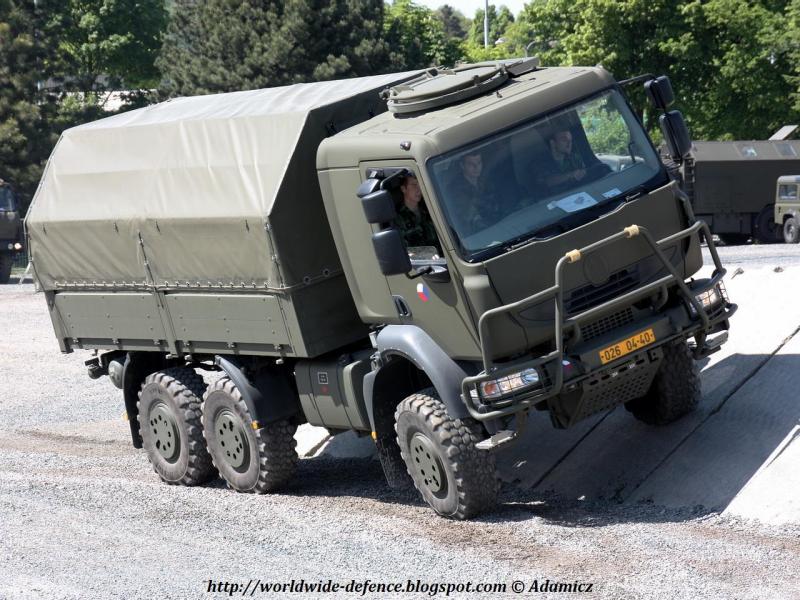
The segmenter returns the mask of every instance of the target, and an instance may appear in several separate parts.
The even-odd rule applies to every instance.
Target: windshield
[[[0,211],[14,211],[15,209],[13,198],[13,195],[10,188],[6,187],[0,186]]]
[[[444,211],[464,258],[474,260],[496,254],[509,247],[535,237],[550,237],[577,226],[608,210],[632,194],[644,192],[656,177],[661,184],[665,176],[661,163],[638,121],[619,92],[610,90],[552,114],[431,160],[429,164],[432,178]]]

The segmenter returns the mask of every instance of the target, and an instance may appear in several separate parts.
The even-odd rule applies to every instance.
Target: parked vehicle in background
[[[720,142],[694,141],[691,151],[681,169],[684,187],[692,202],[696,217],[707,222],[713,233],[726,243],[735,244],[745,243],[750,237],[762,243],[771,243],[783,241],[782,229],[776,226],[774,216],[775,204],[775,182],[780,176],[800,171],[800,140],[770,140],[766,141],[728,141]]]
[[[24,251],[23,240],[22,221],[12,187],[0,178],[0,284],[8,283],[15,258]]]
[[[800,183],[800,175],[786,175],[778,178],[777,183],[774,215],[775,225],[782,232],[783,240],[787,243],[800,243],[800,197],[798,197],[798,187]]]
[[[541,410],[560,429],[623,403],[636,419],[655,425],[670,423],[695,408],[701,396],[696,361],[721,348],[733,311],[722,284],[723,269],[707,226],[695,218],[687,198],[669,175],[617,82],[602,67],[539,68],[535,59],[178,99],[67,130],[52,157],[26,220],[35,277],[43,289],[60,348],[102,351],[87,362],[91,377],[107,376],[123,391],[134,447],[144,447],[158,476],[170,484],[196,485],[220,474],[235,491],[265,493],[289,482],[297,460],[293,433],[301,422],[373,436],[389,485],[412,483],[438,514],[463,520],[491,508],[496,500],[495,450],[516,440],[529,416]],[[646,84],[674,158],[679,162],[691,144],[681,113],[668,109],[674,95],[663,76]],[[715,265],[711,278],[695,278],[703,263],[700,241],[706,241]],[[207,389],[197,370],[225,372]]]

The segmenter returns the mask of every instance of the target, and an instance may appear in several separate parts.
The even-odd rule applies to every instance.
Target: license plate
[[[655,342],[656,338],[653,329],[649,328],[634,335],[624,340],[599,351],[599,356],[602,364],[606,364],[637,350]]]

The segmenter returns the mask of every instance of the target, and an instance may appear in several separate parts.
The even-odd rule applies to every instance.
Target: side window
[[[779,185],[779,199],[783,201],[788,201],[793,202],[797,201],[798,197],[798,190],[796,184],[791,184],[787,185]]]
[[[402,179],[394,191],[397,214],[394,224],[401,233],[413,266],[427,264],[431,261],[441,261],[442,252],[440,242],[420,187],[416,174],[412,173]]]

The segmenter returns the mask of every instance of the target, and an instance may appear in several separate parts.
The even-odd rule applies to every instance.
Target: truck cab
[[[800,186],[800,176],[792,175],[786,175],[778,178],[777,182],[774,213],[775,226],[782,232],[783,238],[786,243],[800,243],[800,198],[798,194],[798,186]]]
[[[428,393],[451,417],[480,424],[478,448],[489,451],[516,438],[530,410],[546,411],[557,428],[567,428],[591,415],[623,403],[639,419],[654,424],[668,423],[686,413],[699,401],[699,380],[695,361],[717,350],[727,337],[728,319],[735,310],[722,285],[723,270],[706,224],[695,220],[688,199],[668,173],[618,84],[603,68],[510,68],[494,65],[447,72],[432,72],[385,92],[390,111],[324,141],[318,153],[318,170],[326,208],[347,279],[361,318],[374,326],[374,368],[364,382],[374,405],[384,401],[375,390],[396,388],[379,381],[404,365],[422,372],[432,388]],[[407,246],[395,213],[404,202],[397,189],[408,177],[416,178],[439,240],[434,250]],[[716,267],[710,279],[693,278],[702,265],[700,241],[708,243]],[[405,457],[414,452],[414,434],[398,426],[398,442]],[[425,498],[435,507],[436,489],[414,480]]]

